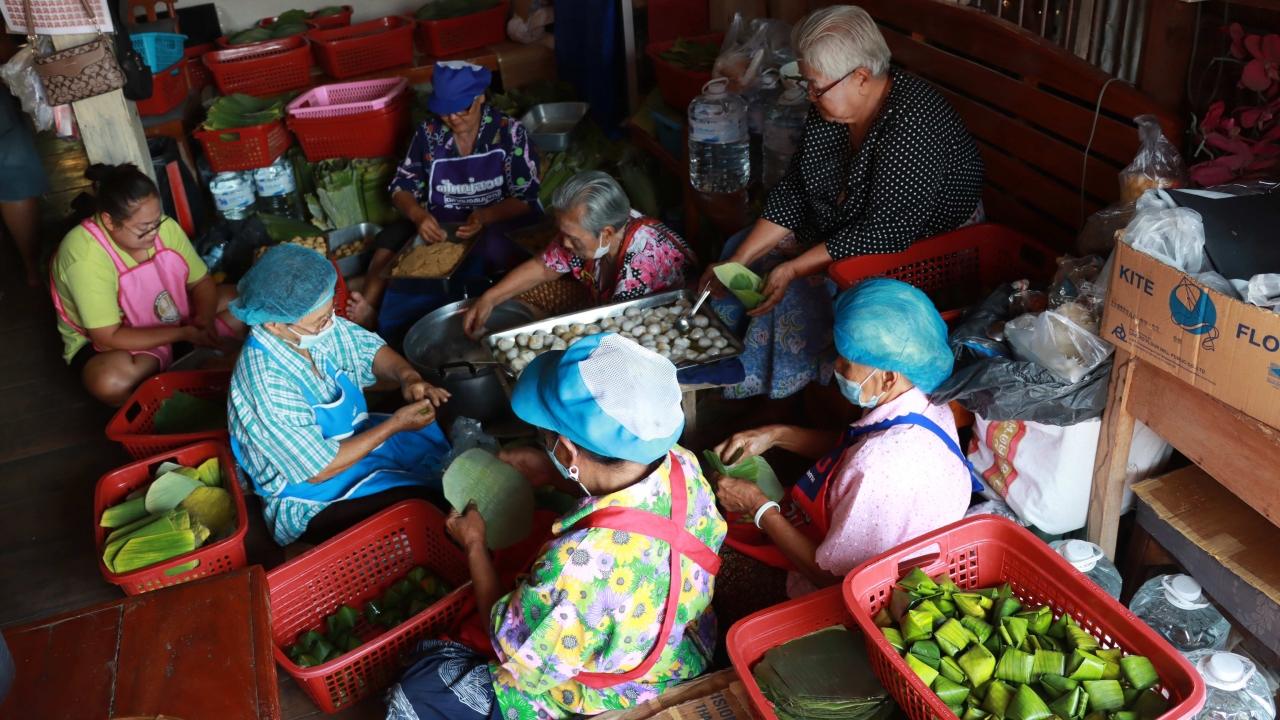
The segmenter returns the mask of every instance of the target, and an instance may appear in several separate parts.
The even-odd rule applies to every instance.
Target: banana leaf
[[[715,275],[735,296],[748,310],[753,309],[764,301],[765,297],[759,292],[763,287],[763,280],[748,268],[738,263],[725,263],[715,267]]]
[[[443,483],[445,498],[462,513],[470,501],[475,500],[481,516],[485,519],[487,544],[492,550],[511,546],[527,537],[531,531],[534,500],[533,491],[528,481],[514,468],[483,449],[475,448],[463,453],[454,460],[444,474]]]
[[[710,450],[705,450],[704,455],[712,469],[719,474],[747,480],[756,484],[772,502],[779,502],[785,497],[785,492],[773,469],[762,457],[754,456],[741,460],[729,466],[725,466],[717,454]]]
[[[383,157],[352,160],[351,165],[359,174],[361,192],[363,200],[365,221],[385,226],[398,220],[399,216],[391,203],[388,187],[396,171],[396,163],[390,158]]]
[[[181,391],[176,391],[171,397],[162,401],[153,419],[156,434],[184,434],[223,429],[227,427],[226,410],[226,402],[215,402],[198,398]]]
[[[318,162],[315,169],[316,194],[328,224],[337,230],[364,222],[365,216],[361,188],[358,182],[358,173],[348,160],[337,158]]]

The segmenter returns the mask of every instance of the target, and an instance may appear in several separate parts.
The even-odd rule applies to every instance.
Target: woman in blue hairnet
[[[716,494],[724,508],[753,522],[733,524],[727,544],[738,552],[789,571],[786,591],[793,598],[839,582],[853,568],[890,548],[962,518],[974,489],[969,462],[959,447],[954,420],[948,407],[932,405],[926,395],[951,374],[953,357],[947,343],[947,327],[929,299],[918,289],[896,280],[878,279],[863,282],[839,296],[835,308],[836,380],[846,400],[866,410],[864,416],[843,433],[782,425],[768,426],[736,434],[714,449],[726,463],[740,451],[746,458],[777,446],[817,461],[781,503],[770,501],[754,483],[720,476]]]
[[[335,268],[323,255],[298,245],[284,244],[269,249],[239,282],[239,297],[229,306],[232,314],[252,328],[231,380],[228,417],[233,452],[264,503],[264,517],[277,543],[284,546],[301,538],[314,545],[375,512],[409,497],[438,499],[441,486],[441,460],[450,447],[435,422],[434,408],[449,398],[448,392],[429,384],[379,337],[334,314]],[[397,382],[408,404],[391,416],[370,416],[362,390],[380,380]]]

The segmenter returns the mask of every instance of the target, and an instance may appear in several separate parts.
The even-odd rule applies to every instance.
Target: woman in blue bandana
[[[384,337],[390,325],[415,320],[422,310],[420,296],[400,296],[387,292],[379,273],[415,234],[430,244],[447,239],[441,223],[463,223],[456,235],[464,240],[483,233],[476,252],[482,257],[485,273],[508,269],[524,259],[519,248],[504,236],[507,231],[541,220],[538,154],[521,123],[486,104],[485,92],[492,78],[489,69],[459,61],[436,62],[433,78],[433,93],[426,106],[439,117],[424,122],[417,131],[390,187],[393,204],[405,220],[382,231],[374,242],[375,250],[362,293],[353,293],[347,313],[359,324],[372,330],[379,321],[379,307],[388,307],[387,317],[381,318]]]

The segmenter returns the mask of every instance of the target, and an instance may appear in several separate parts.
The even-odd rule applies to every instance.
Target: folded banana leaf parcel
[[[872,670],[862,635],[837,624],[793,640],[767,651],[753,670],[753,674],[764,695],[774,706],[775,714],[783,720],[884,720],[896,707]]]

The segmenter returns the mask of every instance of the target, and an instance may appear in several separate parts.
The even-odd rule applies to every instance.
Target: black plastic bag
[[[254,263],[257,248],[274,244],[265,225],[260,219],[252,218],[244,220],[226,220],[218,222],[210,231],[195,242],[196,249],[209,266],[210,272],[225,272],[227,282],[237,282]]]

